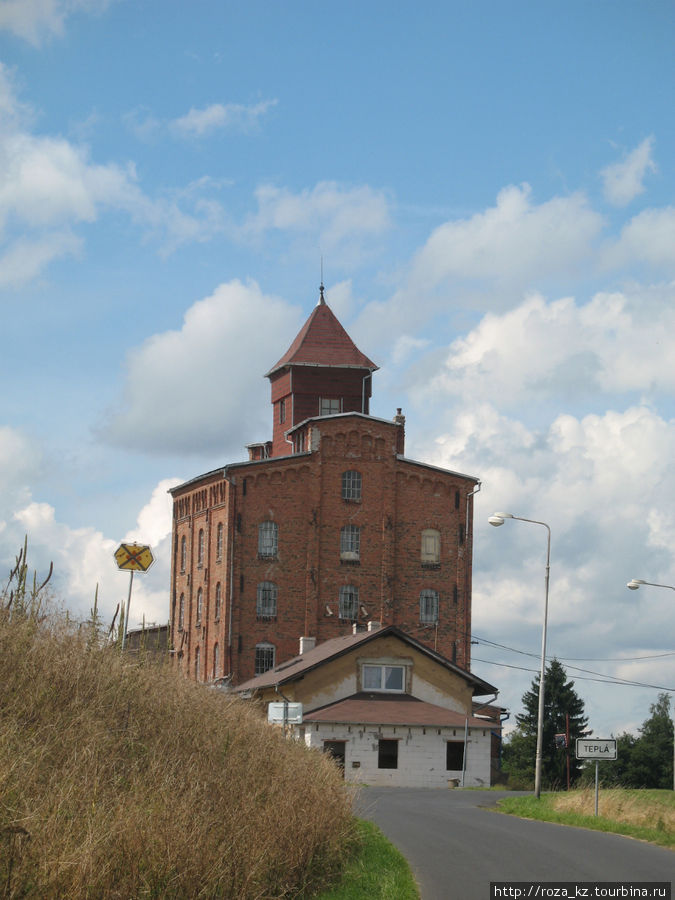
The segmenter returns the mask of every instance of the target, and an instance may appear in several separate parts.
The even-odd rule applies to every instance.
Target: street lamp
[[[675,590],[675,586],[648,582],[641,579],[633,579],[626,584],[627,588],[631,590],[638,590],[642,585],[653,586],[668,589]],[[673,724],[674,733],[673,750],[673,789],[675,792],[675,705],[674,703]]]
[[[542,637],[538,711],[535,769],[535,797],[539,799],[541,791],[543,728],[545,677],[547,626],[549,587],[551,530],[546,523],[517,516],[507,512],[495,512],[488,520],[490,524],[496,527],[503,525],[506,519],[513,519],[534,524],[539,524],[547,529],[547,552],[545,574],[545,598]]]

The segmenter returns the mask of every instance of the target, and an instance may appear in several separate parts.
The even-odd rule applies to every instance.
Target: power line
[[[619,662],[636,661],[654,659],[658,659],[675,656],[675,651],[669,651],[664,653],[632,657],[602,658],[598,657],[586,658],[578,658],[555,656],[547,656],[547,661],[555,658],[561,661],[586,661],[597,662],[614,661]],[[539,654],[529,651],[525,651],[473,635],[474,640],[478,643],[492,646],[535,658],[539,658]]]

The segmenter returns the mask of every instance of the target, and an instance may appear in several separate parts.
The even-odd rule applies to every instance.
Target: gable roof
[[[240,693],[283,685],[301,679],[309,672],[348,653],[356,647],[362,646],[386,636],[394,636],[409,646],[432,659],[444,668],[465,680],[473,687],[473,694],[480,696],[498,692],[495,687],[453,663],[445,657],[415,639],[395,626],[391,625],[376,630],[340,636],[321,643],[306,652],[271,669],[266,672],[235,687],[234,691]]]
[[[495,724],[485,718],[467,717],[464,713],[435,705],[406,694],[393,694],[369,692],[360,692],[351,696],[303,714],[303,722],[308,722],[345,724],[418,726],[447,727],[476,727],[489,728]]]
[[[323,290],[320,300],[287,351],[265,376],[269,377],[284,367],[295,365],[358,368],[375,371],[378,367],[357,348],[330,308],[323,299]]]

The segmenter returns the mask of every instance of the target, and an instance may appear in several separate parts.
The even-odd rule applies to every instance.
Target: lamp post
[[[626,584],[627,588],[631,590],[638,590],[642,585],[653,586],[668,589],[675,591],[675,586],[648,582],[641,579],[633,579]],[[673,789],[675,792],[675,705],[674,703],[673,722]]]
[[[496,512],[488,520],[490,524],[496,527],[503,525],[506,518],[541,525],[547,529],[547,550],[545,574],[545,596],[541,651],[540,679],[539,688],[536,748],[535,769],[535,797],[539,800],[541,791],[542,759],[545,675],[548,607],[549,588],[551,529],[546,523],[521,517],[505,512]]]

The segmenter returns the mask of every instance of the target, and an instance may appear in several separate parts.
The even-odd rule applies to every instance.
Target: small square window
[[[338,414],[342,412],[342,398],[322,398],[319,399],[319,415],[322,416]]]

